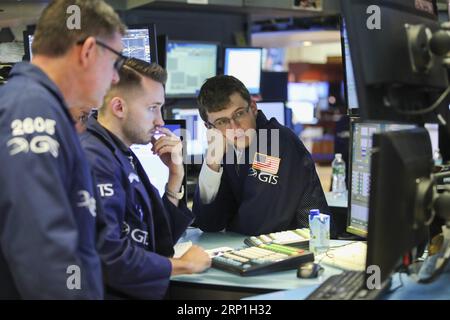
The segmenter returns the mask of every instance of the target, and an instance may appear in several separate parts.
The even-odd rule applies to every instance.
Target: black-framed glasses
[[[231,121],[232,120],[236,123],[238,123],[249,113],[250,109],[250,105],[245,108],[238,110],[232,114],[231,118],[225,118],[225,117],[217,119],[217,120],[213,122],[215,123],[205,122],[205,124],[208,129],[215,128],[222,131],[230,127]]]
[[[114,68],[118,73],[125,63],[125,61],[129,58],[125,56],[120,52],[119,52],[102,42],[97,39],[96,38],[96,43],[100,46],[108,50],[118,56],[118,57],[114,64]],[[78,45],[81,45],[87,40],[85,39],[77,42]]]

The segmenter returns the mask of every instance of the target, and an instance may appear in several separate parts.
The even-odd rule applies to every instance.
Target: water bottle
[[[439,149],[436,149],[433,154],[434,165],[439,166],[443,164],[443,159]]]
[[[309,249],[312,253],[317,254],[324,252],[329,248],[330,236],[330,216],[325,214],[320,213],[319,209],[311,209],[309,216],[310,237],[309,244]]]
[[[346,177],[345,168],[345,163],[343,159],[342,158],[342,154],[338,153],[337,153],[332,163],[332,192],[335,197],[339,197],[346,192],[345,175]]]

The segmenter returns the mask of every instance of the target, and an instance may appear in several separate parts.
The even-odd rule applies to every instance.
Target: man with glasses
[[[330,213],[311,156],[297,136],[289,129],[279,124],[275,118],[268,120],[252,100],[250,94],[241,81],[231,76],[222,75],[208,79],[200,89],[198,100],[200,114],[208,129],[208,150],[200,173],[198,185],[194,199],[193,211],[196,216],[195,224],[203,230],[212,232],[226,230],[248,235],[256,235],[308,226],[309,209],[319,209],[324,213]]]
[[[33,59],[31,63],[18,63],[12,71],[10,81],[0,89],[1,104],[0,109],[0,179],[2,186],[0,197],[0,299],[103,299],[103,285],[100,259],[96,250],[98,218],[92,176],[77,135],[74,124],[94,107],[101,105],[104,96],[111,84],[119,81],[118,70],[123,62],[121,37],[125,32],[125,27],[113,9],[101,0],[54,0],[47,6],[38,22],[33,43]],[[78,5],[81,18],[81,29],[67,29],[68,7]]]

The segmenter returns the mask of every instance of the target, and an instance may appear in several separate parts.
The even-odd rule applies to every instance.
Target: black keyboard
[[[373,300],[378,298],[388,286],[386,283],[380,290],[375,289],[371,290],[367,289],[366,282],[365,273],[361,271],[346,271],[338,275],[331,276],[319,287],[306,298],[308,300]]]
[[[274,244],[263,244],[258,246],[247,247],[221,253],[221,254],[212,258],[212,266],[216,268],[238,274],[242,276],[247,276],[258,275],[273,272],[295,269],[301,264],[314,261],[314,257],[313,253],[302,249]]]

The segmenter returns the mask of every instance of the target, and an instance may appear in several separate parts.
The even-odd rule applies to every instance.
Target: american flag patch
[[[255,153],[254,159],[253,161],[252,168],[276,175],[279,169],[279,166],[281,159],[276,157],[274,157],[259,153]]]

